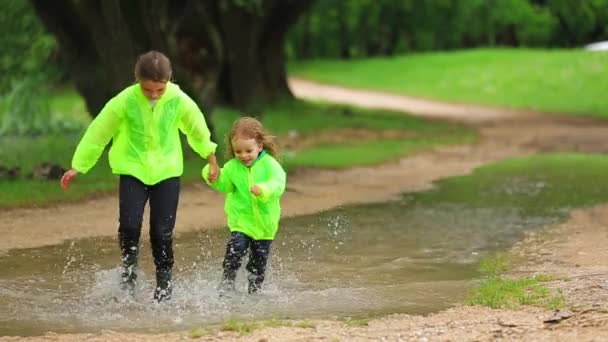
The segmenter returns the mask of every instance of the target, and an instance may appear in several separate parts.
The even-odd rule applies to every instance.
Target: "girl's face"
[[[235,157],[242,162],[245,166],[249,167],[256,160],[258,156],[261,152],[263,148],[262,144],[258,143],[255,139],[251,138],[236,137],[232,139],[232,146]]]
[[[149,100],[154,101],[158,100],[164,93],[166,89],[166,82],[162,82],[147,80],[143,80],[139,82],[141,89],[143,93]]]

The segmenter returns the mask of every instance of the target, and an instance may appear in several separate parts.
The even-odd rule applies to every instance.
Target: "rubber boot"
[[[256,275],[252,273],[248,275],[248,294],[257,294],[261,291],[263,280],[264,282],[264,275]]]
[[[220,297],[228,297],[236,293],[236,288],[235,284],[236,272],[234,271],[229,271],[225,270],[223,276],[222,280],[218,286],[217,290]]]
[[[156,280],[157,282],[153,298],[157,302],[162,302],[171,299],[172,295],[172,290],[173,286],[172,281],[172,274],[171,270],[161,270],[156,272]]]
[[[137,267],[138,252],[138,248],[135,246],[130,246],[132,247],[122,249],[122,254],[121,259],[122,263],[121,282],[121,286],[123,290],[127,291],[130,295],[134,294],[137,277],[136,271]]]

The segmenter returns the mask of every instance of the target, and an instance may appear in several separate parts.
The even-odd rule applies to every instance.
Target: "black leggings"
[[[174,261],[172,243],[172,238],[176,217],[180,188],[180,178],[169,178],[149,187],[136,178],[128,175],[121,175],[119,186],[119,225],[118,232],[123,266],[136,266],[145,203],[149,200],[150,204],[150,238],[156,271],[171,271]]]
[[[264,281],[267,262],[270,251],[272,240],[256,240],[240,232],[233,232],[229,241],[227,244],[225,256],[223,263],[224,274],[223,275],[224,280],[234,281],[237,272],[241,265],[242,259],[250,248],[251,252],[246,268],[249,273],[249,281],[259,287]]]

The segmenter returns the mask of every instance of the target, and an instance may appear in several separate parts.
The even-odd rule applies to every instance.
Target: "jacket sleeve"
[[[179,126],[180,130],[186,135],[189,145],[203,158],[207,158],[210,154],[215,153],[217,145],[210,140],[211,136],[203,114],[202,113],[195,102],[188,96],[184,92],[181,95],[182,98],[183,108]]]
[[[98,115],[92,122],[87,129],[83,137],[77,147],[72,160],[72,168],[81,173],[86,173],[93,167],[103,152],[104,149],[118,129],[122,119],[122,114],[121,101],[119,97],[115,97],[109,101]]]
[[[212,188],[217,191],[224,193],[230,193],[235,191],[234,185],[231,181],[229,175],[229,168],[225,165],[221,169],[219,178],[215,182],[211,183],[209,180],[209,171],[210,167],[208,163],[202,170],[202,176],[206,183]]]
[[[286,173],[278,162],[273,158],[268,164],[266,171],[268,174],[268,181],[261,183],[256,184],[261,190],[261,194],[257,198],[263,202],[267,202],[274,198],[280,197],[283,193],[285,189],[286,185]]]

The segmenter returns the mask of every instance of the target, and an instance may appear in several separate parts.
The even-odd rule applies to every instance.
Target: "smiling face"
[[[262,150],[262,144],[258,143],[255,139],[251,138],[238,137],[233,138],[231,142],[233,151],[235,157],[243,163],[247,167],[251,166],[253,162],[257,159]]]
[[[158,100],[164,93],[166,89],[166,82],[153,81],[149,80],[143,80],[139,82],[141,89],[143,93],[149,100],[154,101]]]

